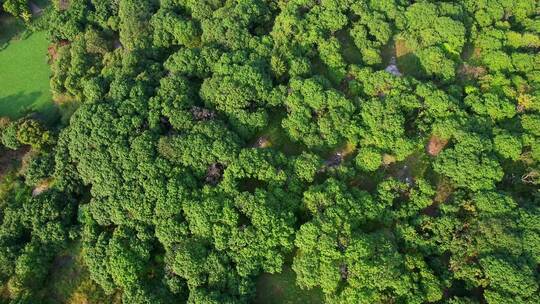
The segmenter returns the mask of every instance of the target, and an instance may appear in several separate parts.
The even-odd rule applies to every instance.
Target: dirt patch
[[[11,299],[10,290],[9,292],[8,284],[2,284],[4,285],[0,285],[0,300]]]
[[[201,121],[205,121],[214,119],[217,115],[214,111],[204,108],[196,106],[193,106],[190,110],[194,120]]]
[[[437,203],[433,203],[433,204],[427,207],[422,210],[422,214],[428,215],[428,216],[432,217],[436,217],[438,214],[438,205]]]
[[[271,146],[271,142],[269,138],[266,136],[262,136],[258,138],[257,138],[256,142],[251,146],[254,148],[266,148]]]
[[[432,156],[437,156],[445,147],[448,143],[448,139],[438,138],[440,137],[435,136],[431,136],[426,148],[427,153]]]
[[[352,153],[356,151],[356,145],[355,145],[351,143],[348,143],[340,149],[341,154],[342,152],[343,157],[347,158],[347,157],[351,156]]]
[[[73,256],[69,255],[64,255],[60,256],[57,256],[54,261],[52,266],[54,269],[58,268],[67,267],[71,266],[74,262],[75,260]]]
[[[55,62],[58,57],[58,50],[62,47],[70,44],[71,43],[67,40],[62,40],[58,42],[50,45],[48,48],[49,62],[50,63]]]
[[[461,55],[461,57],[463,61],[476,60],[480,58],[481,54],[481,50],[479,47],[475,47],[471,44],[466,44]]]
[[[32,194],[33,197],[37,196],[49,189],[50,185],[51,184],[49,180],[46,180],[41,182],[33,189]]]
[[[31,147],[24,146],[17,150],[11,150],[3,148],[0,148],[0,180],[8,172],[13,169],[21,162],[24,157],[29,151]]]
[[[465,63],[460,66],[458,73],[469,79],[477,79],[483,76],[487,73],[487,71],[484,67],[480,66],[475,66]]]
[[[272,274],[266,273],[262,274],[257,280],[256,294],[252,303],[263,304],[290,303],[309,303],[314,304],[323,303],[323,294],[320,288],[316,288],[308,290],[303,290],[295,284],[296,280],[296,275],[290,267],[285,266],[283,270],[279,273]]]
[[[76,99],[76,98],[67,94],[54,94],[53,97],[53,101],[58,105],[64,105],[78,101]]]
[[[207,183],[214,186],[218,184],[222,179],[223,174],[225,167],[225,166],[219,163],[213,163],[208,167],[205,178],[206,183]]]
[[[70,1],[68,0],[58,0],[58,8],[61,10],[65,10],[69,9],[70,5]]]
[[[352,153],[356,150],[356,146],[350,143],[348,143],[336,150],[326,158],[323,165],[319,170],[319,172],[323,172],[329,169],[335,168],[342,164],[348,157],[352,155]]]
[[[408,54],[412,52],[410,48],[407,45],[406,41],[402,39],[398,39],[395,43],[395,56],[398,58]]]
[[[372,178],[371,176],[357,176],[348,183],[349,186],[353,188],[357,188],[363,190],[364,190],[372,194],[376,193],[377,189],[377,183],[376,178]]]
[[[449,180],[443,178],[438,182],[435,196],[433,199],[433,203],[429,206],[423,209],[421,213],[432,217],[437,217],[439,214],[439,206],[447,201],[452,194],[454,190],[453,186]]]
[[[68,277],[71,282],[78,280],[79,278],[80,271],[76,264],[76,260],[73,256],[68,254],[63,254],[65,255],[60,255],[55,258],[50,269],[50,274],[49,278],[54,281],[64,280]],[[61,295],[63,293],[57,290],[53,290],[48,293],[47,298],[48,298],[56,303],[65,303],[65,295]]]
[[[242,178],[238,180],[238,189],[243,192],[248,192],[252,194],[254,194],[255,193],[257,189],[266,189],[268,185],[267,181],[260,180],[256,178],[252,178],[248,177],[249,178]]]

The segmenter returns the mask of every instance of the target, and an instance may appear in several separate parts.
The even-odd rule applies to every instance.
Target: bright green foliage
[[[120,0],[118,4],[119,32],[119,37],[122,44],[126,49],[131,50],[149,47],[152,35],[151,29],[148,25],[148,22],[152,14],[153,6],[151,2],[139,0]]]
[[[433,165],[436,172],[443,174],[451,178],[457,186],[469,188],[474,191],[482,189],[491,189],[495,187],[494,183],[500,181],[503,176],[503,171],[492,152],[492,144],[487,140],[478,135],[470,134],[464,134],[457,137],[454,147],[446,150],[441,153]]]
[[[369,148],[360,148],[358,154],[356,157],[356,163],[359,168],[366,171],[374,171],[378,169],[382,162],[382,158],[381,154],[377,151],[373,149]]]
[[[535,294],[538,290],[538,284],[533,275],[534,271],[526,265],[516,265],[508,262],[501,258],[496,258],[490,257],[480,260],[480,262],[491,287],[486,293],[486,299],[490,302],[503,302],[510,297],[508,297],[508,293],[514,293],[519,290],[519,296],[513,301],[524,303],[526,303],[528,298],[537,300],[540,298]]]
[[[422,1],[411,5],[407,7],[405,13],[397,18],[396,25],[401,31],[399,35],[405,39],[407,45],[414,52],[405,56],[415,56],[417,61],[419,61],[418,68],[423,69],[418,75],[437,78],[445,82],[451,81],[455,75],[456,58],[460,55],[465,44],[465,26],[461,20],[463,17],[462,7],[457,4],[443,3],[432,3]]]
[[[359,49],[362,55],[364,62],[368,64],[378,64],[382,63],[382,59],[380,50],[382,46],[388,43],[392,37],[392,28],[390,24],[386,22],[386,18],[393,19],[395,12],[391,10],[386,6],[394,5],[393,1],[388,1],[385,3],[365,3],[359,2],[354,4],[352,8],[355,14],[359,16],[358,21],[355,22],[349,32],[355,44]]]
[[[433,76],[441,79],[445,81],[451,80],[455,75],[454,71],[455,69],[455,65],[453,61],[446,58],[444,54],[444,51],[439,48],[435,47],[428,47],[430,48],[423,49],[417,52],[417,55],[421,65],[424,67],[425,73],[429,76]]]
[[[206,105],[210,106],[224,113],[229,119],[232,125],[238,129],[241,134],[252,134],[252,132],[260,129],[267,124],[268,116],[264,108],[273,105],[279,101],[278,90],[272,90],[271,82],[267,75],[265,75],[258,61],[248,65],[244,64],[248,59],[243,53],[237,54],[225,55],[220,58],[213,70],[213,76],[206,79],[202,84],[200,94]]]
[[[211,164],[218,162],[225,164],[232,162],[234,157],[238,152],[238,145],[239,141],[236,135],[223,128],[223,125],[215,123],[208,123],[204,124],[197,124],[186,134],[179,136],[175,136],[163,137],[158,144],[158,151],[165,157],[170,160],[183,165],[202,175]]]
[[[294,169],[296,174],[301,179],[308,182],[313,182],[314,178],[322,163],[321,159],[318,155],[304,152],[294,161]]]
[[[3,145],[7,148],[14,150],[18,149],[21,145],[17,137],[18,122],[9,122],[7,125],[2,128],[1,133],[1,141]]]
[[[202,202],[198,200],[193,202],[187,202],[184,208],[186,218],[190,223],[189,228],[196,237],[213,239],[217,250],[227,250],[231,259],[235,262],[238,273],[243,276],[261,271],[273,273],[281,270],[283,263],[283,254],[291,248],[291,237],[293,232],[290,227],[294,220],[291,214],[281,204],[279,194],[265,193],[261,191],[253,195],[245,193],[237,195],[232,202],[222,193],[217,197],[211,197]]]
[[[508,101],[493,94],[488,93],[481,97],[476,95],[469,95],[464,99],[464,103],[470,106],[472,110],[476,113],[480,115],[485,115],[490,117],[495,120],[499,120],[507,118],[512,118],[516,113],[515,106]]]
[[[526,132],[531,134],[535,136],[540,136],[540,115],[538,114],[531,114],[529,115],[523,115],[521,118],[521,123],[523,128]]]
[[[36,120],[27,119],[19,123],[17,127],[17,134],[16,134],[18,141],[22,144],[29,145],[33,148],[37,150],[41,149],[46,145],[51,143],[53,139],[51,133],[43,128]]]
[[[494,150],[498,153],[503,157],[515,160],[519,159],[522,151],[522,144],[519,138],[515,137],[510,134],[503,134],[505,133],[494,136]]]
[[[304,204],[313,216],[312,220],[302,226],[297,234],[295,243],[299,250],[293,264],[293,269],[297,272],[300,286],[310,288],[320,285],[329,303],[369,303],[374,300],[381,301],[391,298],[397,298],[407,301],[435,301],[440,299],[442,290],[438,281],[421,257],[401,255],[398,251],[396,241],[389,231],[382,229],[376,232],[364,233],[362,229],[367,222],[376,219],[380,214],[383,201],[376,202],[368,193],[347,188],[335,180],[328,180],[324,185],[310,188],[304,195]]]
[[[66,246],[73,223],[75,211],[75,205],[72,199],[66,199],[65,194],[53,189],[34,197],[31,196],[31,190],[20,184],[15,184],[11,194],[1,198],[0,204],[1,208],[0,243],[0,259],[2,266],[0,270],[0,281],[4,282],[11,277],[9,284],[14,297],[25,295],[32,298],[33,292],[38,290],[47,278],[48,270],[55,255],[58,251]]]
[[[315,79],[309,79],[305,80],[294,80],[290,82],[291,89],[285,103],[289,113],[286,119],[283,120],[282,125],[292,139],[303,143],[310,147],[334,146],[341,142],[349,132],[348,129],[351,123],[352,114],[355,108],[352,102],[347,99],[338,92],[334,90],[325,90],[321,80]]]
[[[473,288],[479,286],[485,289],[485,299],[491,303],[507,302],[528,303],[538,301],[538,283],[533,277],[535,261],[530,254],[539,250],[535,246],[531,248],[529,241],[538,235],[538,227],[531,224],[538,215],[536,208],[519,207],[513,199],[505,194],[490,191],[477,193],[468,198],[463,192],[456,193],[456,197],[441,207],[441,216],[433,220],[424,219],[419,233],[432,233],[434,237],[416,244],[421,248],[449,253],[451,274],[454,278],[463,280],[466,286]],[[527,234],[529,239],[521,237]]]
[[[154,28],[154,45],[158,46],[169,47],[172,45],[190,45],[195,43],[199,34],[196,26],[193,21],[187,20],[183,20],[183,18],[172,11],[166,10],[161,10],[152,16],[151,24]]]

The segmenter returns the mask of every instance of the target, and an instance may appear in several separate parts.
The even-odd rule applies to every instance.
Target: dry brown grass
[[[459,73],[467,78],[472,79],[478,79],[483,76],[487,73],[487,71],[484,67],[480,66],[475,66],[465,63],[459,67]]]
[[[53,100],[56,104],[61,105],[69,104],[69,103],[77,101],[76,100],[76,98],[67,94],[59,94],[55,93],[54,95],[53,93]]]
[[[395,42],[395,54],[397,58],[401,57],[410,53],[413,51],[407,44],[407,42],[403,39],[397,39]]]
[[[391,164],[396,162],[396,157],[392,155],[388,154],[384,153],[386,154],[383,154],[383,159],[382,161],[385,166],[391,165]]]
[[[352,154],[356,149],[356,145],[349,142],[347,142],[344,146],[339,149],[339,150],[344,158]]]
[[[435,156],[439,154],[445,147],[448,143],[448,139],[440,138],[436,136],[432,135],[427,145],[426,149],[428,154],[432,156]]]
[[[33,190],[32,192],[32,196],[37,196],[49,189],[51,185],[52,181],[52,179],[49,179],[39,182]]]
[[[6,284],[0,285],[0,301],[2,304],[4,300],[8,301],[11,297],[8,286],[7,282]]]
[[[454,188],[452,184],[449,180],[445,179],[441,179],[437,186],[435,198],[434,196],[434,202],[440,204],[440,203],[444,203],[450,196],[453,192]]]

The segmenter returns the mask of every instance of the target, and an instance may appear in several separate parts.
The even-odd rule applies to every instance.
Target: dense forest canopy
[[[55,96],[68,98],[74,104],[53,127],[32,116],[17,120],[1,120],[1,141],[5,149],[30,151],[18,176],[6,175],[0,189],[0,282],[6,286],[6,303],[44,303],[42,289],[56,255],[71,242],[79,242],[91,279],[107,294],[120,294],[122,303],[251,303],[256,295],[256,280],[262,273],[278,273],[290,266],[296,274],[296,284],[303,289],[322,291],[326,303],[540,303],[540,2],[536,0],[456,0],[438,1],[376,0],[56,0],[46,8],[41,20],[50,37],[51,87]],[[4,0],[4,10],[28,19],[26,1]]]

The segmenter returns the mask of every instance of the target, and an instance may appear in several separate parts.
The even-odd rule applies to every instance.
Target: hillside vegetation
[[[445,1],[371,0],[57,0],[42,13],[48,37],[52,95],[65,101],[61,119],[48,126],[36,115],[0,120],[2,148],[23,152],[22,165],[8,172],[0,185],[0,298],[7,303],[104,303],[404,303],[540,303],[540,3],[535,0],[449,0]]]

